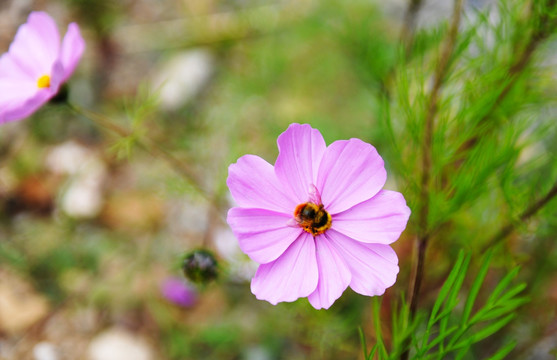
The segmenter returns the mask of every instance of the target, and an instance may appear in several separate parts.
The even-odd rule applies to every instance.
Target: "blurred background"
[[[69,84],[69,100],[78,106],[96,111],[139,137],[146,137],[184,164],[204,191],[200,192],[176,166],[137,145],[136,136],[120,137],[62,105],[49,105],[28,119],[0,127],[0,358],[48,360],[79,359],[95,360],[204,359],[361,359],[358,326],[372,334],[370,300],[349,290],[327,311],[315,311],[305,299],[276,306],[255,299],[248,286],[257,266],[242,253],[224,220],[231,201],[225,184],[228,165],[247,153],[256,154],[273,163],[277,155],[276,138],[292,122],[309,123],[320,130],[328,143],[355,136],[373,144],[384,157],[390,177],[385,188],[405,192],[407,182],[398,182],[387,148],[391,146],[379,121],[381,78],[390,71],[397,53],[408,1],[227,0],[0,0],[0,52],[6,52],[18,28],[32,10],[46,10],[57,22],[62,36],[69,22],[78,22],[88,48]],[[537,271],[549,274],[538,284],[540,308],[522,315],[523,322],[508,331],[523,335],[522,350],[534,357],[539,348],[544,355],[557,341],[554,303],[557,299],[557,283],[554,245],[547,241],[538,258],[519,252],[531,262],[541,259]],[[387,328],[391,308],[407,290],[411,269],[414,232],[411,226],[394,245],[402,267],[397,283],[384,295],[383,306]],[[218,279],[204,284],[193,284],[182,275],[183,257],[198,248],[210,249],[217,261]],[[452,1],[426,1],[415,19],[417,28],[433,31],[451,15]],[[425,287],[425,296],[439,288],[460,242],[451,251],[435,245],[430,255],[436,264]],[[467,2],[465,11],[484,11],[493,1]]]

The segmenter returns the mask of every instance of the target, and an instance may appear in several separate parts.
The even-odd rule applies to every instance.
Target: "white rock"
[[[68,141],[53,148],[47,156],[46,161],[47,166],[52,172],[60,174],[74,174],[81,170],[88,160],[92,155],[90,150],[74,141]]]
[[[68,215],[75,218],[92,218],[98,215],[102,207],[104,200],[102,186],[107,174],[106,166],[102,160],[92,150],[73,141],[69,141],[58,146],[51,150],[46,159],[47,167],[54,173],[70,175],[61,199],[61,208]]]
[[[106,331],[94,338],[88,346],[87,355],[89,360],[150,360],[154,359],[153,350],[143,339],[125,330],[115,328]]]
[[[263,347],[259,346],[251,346],[253,347],[248,347],[245,352],[245,359],[248,360],[271,360],[273,357],[267,349]]]
[[[61,206],[65,213],[74,218],[93,218],[98,215],[102,208],[103,203],[103,199],[100,186],[94,184],[87,179],[79,178],[78,180],[72,181],[62,197]]]
[[[41,342],[36,344],[33,348],[33,355],[35,360],[58,360],[59,358],[58,353],[56,348],[53,344],[46,342]]]
[[[159,96],[161,106],[166,110],[176,110],[185,104],[197,95],[203,88],[209,80],[214,70],[214,59],[212,54],[208,50],[200,49],[196,49],[179,53],[170,58],[155,75],[153,81],[153,87],[160,91]]]

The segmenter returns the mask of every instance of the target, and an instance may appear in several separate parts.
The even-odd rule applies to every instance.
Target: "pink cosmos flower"
[[[277,139],[279,154],[274,166],[257,156],[245,155],[229,167],[228,186],[238,206],[229,210],[227,220],[239,242],[241,249],[253,260],[260,264],[251,284],[251,289],[257,298],[275,304],[283,301],[290,302],[305,296],[315,309],[329,308],[349,285],[357,293],[369,296],[380,295],[395,282],[399,270],[397,255],[389,245],[397,240],[406,226],[410,211],[401,193],[382,189],[386,180],[385,164],[374,147],[358,139],[336,141],[327,147],[319,131],[307,125],[293,124]]]
[[[163,282],[161,286],[161,292],[166,299],[175,304],[184,307],[191,307],[196,303],[197,299],[197,293],[194,287],[189,285],[179,278],[174,277],[170,277]]]
[[[27,23],[20,26],[8,51],[0,57],[0,124],[25,118],[33,113],[57,93],[61,84],[65,82],[73,72],[80,59],[86,45],[75,22],[70,24],[62,42],[55,22],[49,15],[43,12],[33,12],[29,15]]]

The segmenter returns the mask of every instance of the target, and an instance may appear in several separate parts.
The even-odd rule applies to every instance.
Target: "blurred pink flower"
[[[0,57],[0,124],[25,118],[34,112],[57,93],[61,84],[65,82],[73,72],[80,59],[86,45],[75,22],[70,24],[62,42],[55,22],[49,15],[43,12],[33,12],[29,15],[27,23],[20,26],[8,51]]]
[[[164,297],[171,302],[177,305],[184,307],[190,307],[194,305],[197,300],[197,293],[194,287],[187,284],[180,278],[171,277],[166,279],[161,286],[161,292]]]
[[[227,184],[238,206],[229,210],[227,220],[245,253],[260,265],[251,283],[251,289],[258,299],[266,300],[273,304],[284,301],[289,302],[307,296],[311,305],[317,309],[330,307],[349,285],[357,293],[370,296],[380,295],[395,282],[399,270],[397,255],[389,245],[397,240],[406,226],[410,211],[401,193],[382,189],[387,178],[384,164],[374,147],[358,139],[336,141],[327,147],[319,131],[307,125],[293,124],[277,139],[279,154],[274,167],[258,156],[246,155],[230,166]]]

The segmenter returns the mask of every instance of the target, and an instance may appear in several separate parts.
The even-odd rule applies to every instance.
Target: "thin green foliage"
[[[138,87],[136,95],[132,98],[124,102],[123,106],[125,115],[130,124],[126,128],[127,134],[124,136],[121,135],[112,145],[110,149],[120,159],[129,159],[134,150],[149,131],[146,127],[146,121],[158,110],[160,88],[153,91],[147,82],[143,82]]]
[[[137,138],[132,135],[124,137],[118,139],[110,146],[109,150],[116,155],[116,156],[120,160],[130,159],[137,144]]]
[[[378,115],[383,119],[384,132],[391,141],[393,163],[404,182],[408,200],[414,210],[427,200],[429,230],[434,231],[450,223],[460,222],[459,213],[487,196],[494,196],[500,189],[501,173],[506,179],[505,197],[521,174],[517,165],[526,140],[530,144],[539,144],[549,133],[531,132],[532,126],[541,126],[549,120],[541,111],[550,99],[546,85],[542,85],[547,77],[536,74],[536,56],[542,49],[542,40],[548,39],[554,28],[541,24],[541,20],[551,23],[555,6],[550,0],[533,4],[525,0],[500,1],[482,9],[468,9],[462,15],[461,27],[453,45],[446,72],[436,102],[431,150],[432,161],[430,170],[432,181],[427,198],[421,199],[422,186],[416,183],[416,174],[423,173],[422,163],[425,120],[431,105],[431,86],[448,32],[448,23],[419,31],[414,35],[412,51],[409,55],[402,50],[397,63],[393,65],[392,81],[386,91],[388,95],[380,104]],[[494,209],[501,210],[501,202],[491,201]],[[481,224],[482,213],[474,223]],[[517,207],[512,201],[509,207]]]
[[[526,230],[523,222],[535,213],[536,204],[554,185],[557,172],[553,156],[556,147],[542,144],[555,143],[554,117],[545,110],[554,104],[555,87],[545,83],[547,70],[538,65],[539,56],[543,54],[543,44],[557,29],[554,15],[557,7],[554,1],[505,0],[481,9],[468,9],[463,12],[457,37],[451,39],[449,30],[455,23],[445,23],[415,32],[411,46],[399,45],[400,52],[381,90],[377,115],[382,119],[382,131],[390,146],[390,164],[400,176],[405,196],[424,237],[418,241],[428,239],[430,247],[442,242],[443,250],[455,245],[473,250],[492,245],[493,238],[503,229],[509,229],[501,238],[514,230]],[[442,359],[446,358],[463,359],[475,358],[472,354],[499,359],[508,356],[517,343],[508,335],[492,355],[484,354],[480,342],[501,331],[517,316],[516,309],[528,301],[525,283],[512,284],[520,269],[515,267],[487,292],[485,283],[494,257],[500,265],[501,258],[488,251],[477,270],[475,278],[470,282],[467,275],[472,256],[460,252],[428,315],[418,309],[416,314],[408,313],[406,304],[399,305],[393,315],[391,336],[382,336],[380,327],[375,324],[377,343],[366,359]],[[387,357],[383,351],[385,338],[389,340]],[[446,71],[439,71],[439,64],[447,64]],[[440,77],[440,87],[434,87],[436,77]],[[427,306],[421,298],[419,305]]]
[[[520,269],[515,268],[504,276],[490,292],[486,294],[485,281],[492,262],[492,251],[486,254],[472,283],[467,289],[463,289],[468,277],[468,271],[472,256],[461,251],[458,256],[450,273],[440,290],[428,316],[422,313],[412,320],[407,305],[403,302],[393,314],[392,335],[387,337],[393,339],[390,350],[385,344],[379,316],[379,301],[373,301],[373,320],[376,342],[369,354],[365,345],[366,359],[398,359],[403,352],[410,350],[410,359],[444,359],[448,357],[463,359],[473,351],[474,345],[499,331],[514,319],[516,309],[527,302],[528,298],[521,295],[526,287],[525,283],[512,284]],[[497,359],[502,358],[514,348],[516,341],[511,341],[502,345],[490,358]],[[360,332],[361,342],[365,344],[364,333]],[[401,334],[406,338],[400,339]]]
[[[158,88],[153,90],[148,82],[143,82],[138,87],[136,95],[125,104],[125,113],[130,120],[133,128],[140,126],[149,118],[149,116],[156,112],[160,101],[159,97],[162,85]]]

